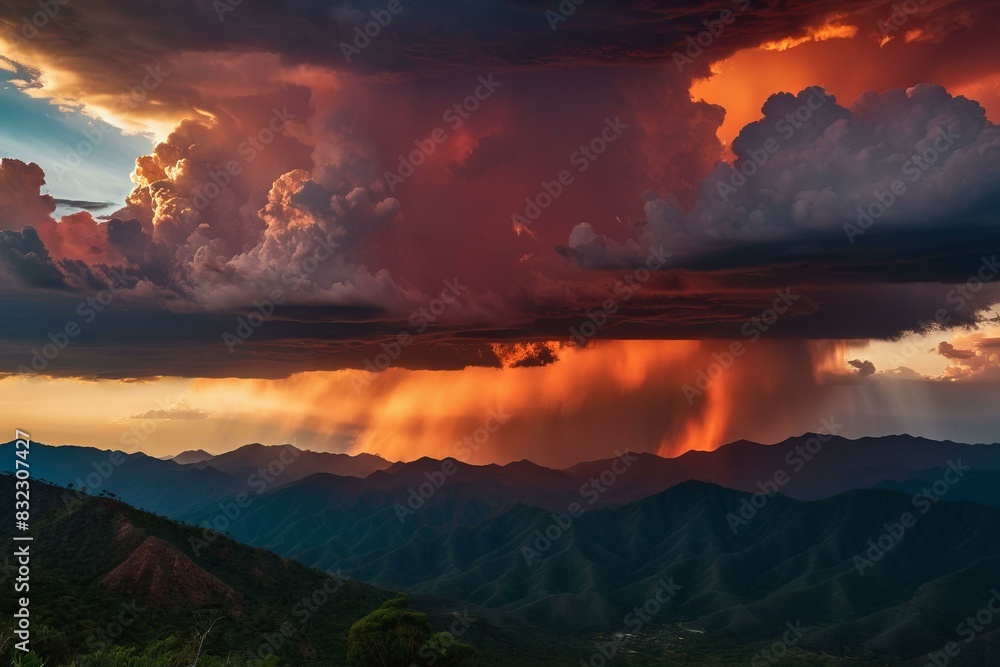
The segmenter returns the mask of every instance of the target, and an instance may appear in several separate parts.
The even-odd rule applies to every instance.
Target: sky
[[[31,96],[20,81],[30,81],[30,74],[13,63],[0,59],[0,144],[4,147],[5,157],[24,156],[25,160],[39,164],[47,175],[46,184],[42,191],[66,203],[57,207],[57,214],[71,213],[80,210],[79,202],[88,202],[95,198],[94,204],[105,204],[99,209],[112,213],[133,187],[128,177],[137,156],[151,150],[155,144],[150,133],[124,131],[71,107],[57,107],[49,99]],[[76,164],[73,157],[86,151],[86,168]]]
[[[820,419],[836,418],[850,437],[904,432],[967,442],[997,441],[1000,388],[1000,217],[1000,46],[995,2],[932,0],[912,6],[881,2],[588,2],[563,16],[558,4],[502,0],[457,6],[300,2],[293,8],[246,3],[146,1],[141,12],[101,0],[40,13],[36,2],[10,2],[0,8],[0,382],[4,429],[22,428],[44,443],[138,448],[158,456],[198,447],[217,453],[251,442],[290,442],[321,451],[376,452],[395,460],[452,454],[455,443],[502,421],[473,452],[472,463],[529,459],[554,467],[605,457],[626,447],[671,456],[744,438],[770,443],[820,428]]]

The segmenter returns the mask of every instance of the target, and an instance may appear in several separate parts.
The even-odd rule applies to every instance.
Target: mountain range
[[[963,485],[962,498],[994,505],[997,501],[989,480],[1000,473],[1000,447],[949,442],[902,435],[856,439],[806,434],[770,446],[741,440],[712,451],[691,451],[674,458],[614,449],[614,457],[579,464],[556,471],[525,460],[503,464],[472,465],[453,459],[422,458],[409,462],[390,462],[376,455],[315,452],[284,445],[251,444],[214,457],[203,450],[188,450],[170,459],[158,459],[139,452],[125,453],[86,447],[33,445],[33,466],[38,475],[57,484],[111,491],[132,505],[170,516],[185,518],[225,498],[244,493],[256,497],[300,482],[325,489],[333,497],[354,497],[373,492],[408,495],[442,476],[449,485],[474,485],[483,501],[492,504],[519,503],[555,510],[581,498],[590,508],[623,505],[654,495],[684,481],[701,481],[752,493],[777,491],[791,498],[817,501],[846,491],[898,484],[907,490],[934,471],[960,459],[975,470],[982,483]],[[11,470],[13,457],[4,455],[0,470]],[[620,476],[628,479],[625,484],[605,484]],[[0,454],[11,451],[12,443],[0,444]]]
[[[916,664],[957,637],[959,622],[984,607],[1000,581],[1000,446],[940,442],[904,435],[853,440],[808,434],[771,446],[741,441],[710,452],[690,452],[672,459],[620,450],[613,457],[554,471],[527,461],[477,467],[452,459],[392,463],[372,455],[323,454],[282,446],[250,445],[217,457],[191,451],[171,460],[78,447],[31,446],[33,474],[76,489],[61,491],[64,505],[84,486],[198,528],[203,537],[219,532],[321,571],[337,571],[355,581],[473,608],[500,628],[509,623],[585,643],[587,637],[627,636],[651,662],[702,641],[729,647],[765,646],[795,629],[795,650],[846,660],[895,660]],[[102,581],[121,593],[163,588],[163,571],[188,566],[158,539],[136,544],[127,559],[102,574]],[[982,664],[1000,649],[1000,625],[984,627],[950,664]],[[205,592],[198,604],[227,604],[236,588],[211,572],[194,578],[183,598],[190,606],[194,588]],[[637,632],[621,633],[637,620],[633,612],[669,588],[671,597]]]

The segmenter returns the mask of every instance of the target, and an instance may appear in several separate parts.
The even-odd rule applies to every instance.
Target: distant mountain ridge
[[[260,470],[280,469],[281,483],[288,483],[318,473],[325,473],[348,477],[365,477],[376,471],[388,468],[394,464],[379,456],[366,453],[354,455],[303,450],[291,445],[265,445],[255,443],[193,463],[194,467],[203,468],[211,467],[233,476],[246,478]]]
[[[946,467],[949,460],[961,459],[978,470],[1000,471],[1000,444],[971,445],[904,435],[852,439],[807,433],[772,445],[764,445],[743,440],[732,443],[711,451],[689,451],[675,458],[664,458],[648,453],[639,454],[640,461],[629,474],[629,483],[609,489],[606,498],[609,504],[623,504],[642,498],[684,481],[697,480],[748,492],[758,492],[783,471],[788,480],[779,490],[789,497],[807,500],[826,498],[848,490],[870,488],[886,481],[906,481],[925,469]],[[607,467],[606,459],[576,465],[563,471],[577,478],[589,478]]]
[[[173,456],[161,457],[164,460],[170,460],[182,465],[202,462],[211,459],[214,455],[202,449],[187,450]]]
[[[358,456],[312,452],[287,445],[267,446],[258,444],[248,445],[218,456],[186,464],[173,459],[159,459],[140,452],[131,453],[71,445],[53,446],[32,442],[31,463],[34,475],[60,485],[72,485],[78,490],[86,489],[93,494],[106,489],[134,506],[177,518],[240,493],[255,493],[314,474],[332,470],[342,476],[365,475],[392,464],[379,456],[364,454]],[[14,447],[13,442],[0,444],[0,471],[13,471],[14,456],[5,455]],[[191,450],[181,453],[188,459],[201,457],[205,450]]]
[[[483,501],[491,505],[520,503],[547,509],[558,509],[586,494],[596,507],[624,505],[655,494],[682,482],[697,480],[751,493],[771,488],[776,475],[785,480],[778,490],[786,496],[808,500],[821,499],[847,491],[910,481],[926,470],[944,467],[948,461],[961,458],[980,472],[1000,471],[1000,445],[971,445],[902,435],[854,439],[833,436],[820,443],[816,434],[806,434],[769,446],[741,440],[711,451],[690,451],[671,459],[648,453],[628,453],[627,483],[604,486],[601,475],[608,479],[627,448],[621,447],[612,458],[580,463],[560,471],[525,460],[505,464],[472,465],[452,459],[438,460],[426,457],[409,462],[390,462],[376,455],[313,452],[288,445],[249,444],[226,453],[190,463],[157,459],[141,453],[118,453],[86,447],[34,445],[33,463],[38,475],[57,483],[109,490],[133,505],[182,519],[228,497],[247,492],[252,498],[301,481],[321,485],[337,496],[406,492],[426,487],[429,477],[439,478],[448,467],[447,482],[477,486]],[[988,485],[969,485],[965,499],[992,504],[998,502]],[[13,457],[3,455],[0,470],[11,470]],[[186,458],[200,458],[205,450],[188,450]],[[1,454],[12,443],[0,445]]]

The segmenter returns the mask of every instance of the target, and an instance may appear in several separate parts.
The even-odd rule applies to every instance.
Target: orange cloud
[[[725,119],[718,131],[719,138],[728,146],[744,126],[761,118],[761,107],[768,97],[779,91],[792,92],[818,85],[834,95],[842,105],[850,107],[861,94],[870,91],[882,92],[893,87],[907,88],[923,83],[940,84],[953,93],[964,95],[979,102],[994,123],[1000,118],[1000,77],[993,71],[990,58],[982,56],[980,44],[991,38],[989,26],[977,27],[972,35],[956,32],[945,37],[943,43],[911,38],[880,44],[851,26],[829,25],[809,36],[772,41],[753,49],[744,49],[712,65],[712,76],[694,82],[690,90],[691,97],[725,107]],[[942,49],[949,49],[954,54],[953,58],[941,58]]]
[[[858,27],[840,22],[844,18],[843,14],[829,18],[823,25],[808,27],[804,35],[794,36],[789,36],[779,40],[774,40],[766,42],[759,47],[763,50],[770,51],[785,51],[808,42],[820,42],[835,39],[849,39],[855,37],[858,33]]]

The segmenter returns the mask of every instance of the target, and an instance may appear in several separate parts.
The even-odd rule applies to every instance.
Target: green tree
[[[480,653],[474,647],[457,641],[450,633],[444,632],[433,635],[427,614],[408,610],[408,598],[404,593],[385,602],[377,609],[354,623],[349,630],[347,662],[353,667],[408,667],[412,665],[438,665],[444,667],[472,667],[479,663]]]
[[[450,632],[439,632],[426,641],[418,652],[418,665],[435,665],[435,667],[474,667],[479,664],[481,656],[479,650],[472,646],[458,641]]]
[[[26,654],[19,651],[16,651],[11,664],[15,667],[45,667],[45,662],[33,652],[28,653]]]

